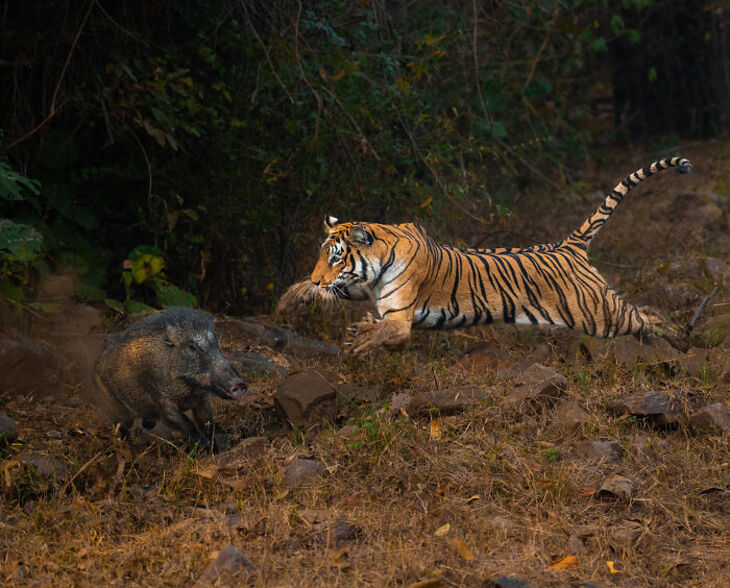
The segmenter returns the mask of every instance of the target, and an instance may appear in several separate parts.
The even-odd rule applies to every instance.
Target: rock
[[[0,442],[13,443],[18,437],[20,432],[17,423],[11,418],[1,411],[0,412]]]
[[[59,378],[56,363],[50,349],[41,343],[25,339],[18,339],[0,338],[0,374],[2,374],[2,383],[0,387],[0,392],[9,392],[16,395],[34,393],[39,397],[51,395],[57,391]]]
[[[513,389],[503,401],[508,404],[519,405],[526,403],[553,403],[562,395],[567,385],[567,379],[554,369],[535,363],[530,366],[520,375],[516,379],[517,387]]]
[[[630,520],[625,520],[620,523],[613,526],[611,530],[611,540],[619,546],[625,547],[632,544],[640,537],[644,530],[642,524],[636,521]]]
[[[623,455],[623,448],[617,441],[598,441],[587,440],[575,442],[571,447],[571,453],[577,457],[598,461],[620,462]]]
[[[511,518],[507,517],[499,516],[495,516],[487,518],[486,522],[489,527],[496,529],[505,531],[510,529],[514,526],[514,522]]]
[[[222,337],[230,337],[236,339],[251,339],[260,345],[264,345],[279,350],[285,350],[296,355],[309,358],[324,355],[334,356],[341,352],[336,345],[323,341],[300,336],[290,330],[262,322],[254,318],[248,319],[220,319],[216,321],[216,328]]]
[[[37,452],[25,451],[17,455],[16,459],[21,463],[32,468],[35,474],[39,477],[45,479],[66,479],[67,471],[65,464],[56,458]]]
[[[282,377],[287,377],[289,373],[287,369],[264,354],[253,352],[232,352],[226,354],[229,360],[245,375],[249,374],[254,375],[274,375]]]
[[[730,332],[730,313],[726,313],[711,317],[706,320],[692,332],[691,337],[692,344],[698,347],[707,348],[715,347],[723,343],[727,343]]]
[[[697,433],[730,433],[730,409],[724,404],[718,402],[705,407],[693,414],[690,418],[690,425],[693,431]]]
[[[629,414],[647,419],[657,426],[671,426],[676,425],[682,416],[682,412],[676,399],[664,392],[639,392],[621,398],[612,405],[612,410],[619,414]]]
[[[266,454],[267,439],[263,437],[251,437],[242,440],[235,446],[227,451],[213,456],[210,460],[212,464],[222,470],[236,470],[242,467],[249,465],[252,460],[262,456]]]
[[[294,458],[284,469],[284,479],[288,486],[292,488],[305,485],[325,470],[324,465],[317,461],[312,459]]]
[[[498,577],[494,579],[493,578],[491,586],[495,588],[526,588],[531,585],[529,581],[514,577]],[[484,585],[489,586],[489,583]]]
[[[584,551],[584,546],[582,541],[576,534],[572,534],[569,538],[567,544],[567,548],[569,553],[573,555],[578,555]]]
[[[408,414],[409,407],[413,400],[413,397],[406,393],[394,393],[391,398],[390,403],[390,412],[391,416],[397,416],[405,412]]]
[[[207,588],[214,585],[221,585],[225,583],[223,579],[230,581],[232,576],[236,574],[252,572],[256,569],[247,559],[240,550],[233,545],[229,544],[222,549],[215,560],[207,566],[193,586],[196,588]]]
[[[664,340],[659,338],[654,338],[651,343],[644,343],[631,336],[622,336],[611,339],[587,338],[580,343],[580,350],[585,359],[581,360],[582,365],[587,359],[589,362],[602,363],[613,360],[618,366],[632,367],[639,363],[677,364],[683,355]]]
[[[334,420],[337,415],[337,404],[336,377],[320,370],[310,369],[292,375],[285,379],[279,386],[274,396],[275,406],[282,417],[295,427],[306,427],[320,425],[323,419]]]
[[[464,368],[481,372],[496,372],[507,369],[513,368],[515,364],[509,354],[502,349],[496,346],[487,344],[480,344],[467,350],[462,357],[455,362],[454,367]]]
[[[45,433],[45,437],[49,439],[58,440],[64,439],[63,438],[63,433],[57,430],[50,430]]]
[[[366,388],[354,383],[344,383],[337,386],[337,394],[340,400],[347,403],[360,404],[373,403],[379,401],[379,393],[375,390]]]
[[[486,397],[486,392],[483,388],[476,386],[463,386],[440,390],[424,392],[420,392],[413,397],[412,400],[405,409],[409,416],[414,416],[420,411],[427,409],[437,409],[443,414],[453,413],[463,410],[468,407],[479,404],[482,398]]]
[[[552,416],[552,425],[559,429],[575,430],[581,427],[589,420],[589,414],[573,400],[565,399],[556,408]]]
[[[730,274],[730,264],[724,260],[712,257],[706,257],[701,262],[704,267],[704,270],[707,276],[717,284],[723,284]]]
[[[313,524],[311,530],[312,534],[315,539],[324,543],[329,546],[337,546],[343,542],[353,538],[355,534],[353,528],[347,521],[336,519],[335,520],[318,522]]]
[[[634,482],[628,478],[618,475],[612,475],[605,480],[596,495],[598,498],[617,498],[630,499],[633,494]]]

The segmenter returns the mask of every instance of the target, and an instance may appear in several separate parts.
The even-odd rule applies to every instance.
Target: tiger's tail
[[[679,173],[687,173],[691,171],[691,163],[685,158],[673,157],[657,161],[648,166],[638,170],[626,177],[623,181],[616,185],[593,215],[587,218],[582,225],[563,242],[575,244],[583,248],[587,247],[619,204],[632,188],[651,175],[673,166]]]

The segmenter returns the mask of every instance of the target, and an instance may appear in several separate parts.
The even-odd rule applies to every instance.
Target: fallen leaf
[[[431,440],[437,441],[442,438],[442,427],[440,421],[436,420],[432,420],[430,426],[430,436]]]
[[[578,568],[579,566],[579,557],[570,555],[572,556],[567,556],[559,561],[555,562],[548,567],[549,570],[567,569]]]
[[[212,465],[203,469],[197,470],[196,473],[198,476],[207,479],[212,479],[214,476],[218,468]]]
[[[481,499],[481,496],[477,494],[475,494],[467,499],[466,502],[468,504]]]
[[[446,535],[450,529],[450,525],[451,524],[447,523],[437,529],[434,533],[434,535],[440,537]]]
[[[345,75],[345,71],[344,69],[340,69],[336,74],[332,76],[332,78],[334,81],[338,81],[339,80]]]
[[[583,497],[588,496],[592,496],[595,494],[596,490],[593,488],[589,488],[585,489],[579,493],[579,496]]]
[[[460,540],[455,538],[453,542],[459,554],[464,560],[468,562],[473,561],[475,557],[474,554],[464,542]]]
[[[606,563],[609,570],[611,574],[622,573],[620,570],[615,569],[613,561],[607,561]]]

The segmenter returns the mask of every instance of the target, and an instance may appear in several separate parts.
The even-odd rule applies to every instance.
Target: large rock
[[[639,392],[622,397],[613,404],[612,409],[619,414],[628,414],[644,418],[658,426],[671,426],[677,424],[682,416],[681,407],[677,399],[664,392]]]
[[[516,386],[504,400],[506,404],[519,405],[526,403],[548,404],[557,401],[562,395],[567,386],[567,378],[555,370],[535,362],[516,378]]]
[[[632,367],[639,363],[663,364],[668,365],[678,364],[682,354],[663,339],[655,338],[650,343],[642,342],[631,336],[623,336],[611,339],[589,338],[582,340],[579,346],[580,354],[584,357],[580,360],[580,364],[584,364],[586,360],[595,363],[602,363],[611,361],[620,366],[627,367]]]
[[[569,399],[565,399],[558,405],[552,415],[552,426],[558,429],[574,430],[579,428],[589,420],[589,414],[573,400]]]
[[[313,459],[295,458],[284,468],[284,479],[287,485],[292,488],[307,485],[320,474],[324,472],[325,468],[321,462]]]
[[[1,411],[0,412],[0,443],[4,442],[11,443],[17,439],[19,435],[19,428],[16,422],[11,418]]]
[[[333,356],[339,354],[340,350],[336,345],[323,341],[300,336],[292,331],[251,318],[252,319],[220,319],[216,321],[216,330],[221,334],[222,338],[246,339],[255,341],[258,345],[264,345],[279,350],[283,350],[299,356],[308,358],[323,355]]]
[[[231,352],[226,354],[228,358],[239,370],[244,375],[274,375],[284,377],[288,377],[288,370],[283,366],[264,354],[253,352]]]
[[[698,327],[692,332],[691,339],[694,346],[705,348],[712,348],[724,343],[728,343],[730,332],[730,313],[726,313],[713,316],[707,319]]]
[[[730,410],[724,403],[715,403],[705,407],[693,414],[690,418],[690,425],[693,430],[698,433],[730,433]]]
[[[589,459],[595,461],[620,462],[624,451],[622,446],[617,441],[603,441],[586,440],[576,442],[571,446],[570,450],[573,455],[579,458]]]
[[[19,395],[33,393],[38,397],[53,394],[57,391],[59,379],[56,362],[50,348],[39,342],[23,339],[0,338],[0,374],[2,374],[2,382],[0,386],[0,392],[7,392]]]
[[[295,427],[305,427],[319,425],[323,419],[334,420],[337,415],[337,398],[336,379],[333,375],[323,371],[312,369],[308,369],[294,374],[285,379],[279,386],[274,396],[275,405],[280,415]]]
[[[251,437],[242,440],[235,446],[227,451],[217,454],[211,458],[211,463],[221,470],[235,470],[250,465],[251,461],[266,454],[267,439],[263,437]]]
[[[227,585],[231,581],[233,576],[254,571],[255,567],[250,563],[240,550],[233,545],[229,544],[221,550],[215,560],[207,566],[193,586],[193,588],[208,588],[215,585]]]
[[[604,498],[615,498],[630,499],[633,494],[634,482],[628,478],[618,475],[612,475],[605,480],[596,495],[597,497]]]
[[[432,391],[426,391],[420,392],[415,395],[404,409],[409,416],[414,416],[422,410],[436,409],[443,414],[453,413],[478,404],[485,398],[489,391],[478,386],[464,386]]]
[[[514,368],[514,362],[508,353],[502,349],[496,346],[487,344],[480,344],[466,351],[462,357],[456,361],[453,367],[457,367],[482,372],[497,372],[503,370]]]

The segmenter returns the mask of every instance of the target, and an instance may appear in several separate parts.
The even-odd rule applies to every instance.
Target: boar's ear
[[[182,331],[177,327],[173,325],[166,325],[164,334],[165,338],[165,344],[169,346],[179,346],[183,341],[184,337]]]
[[[324,223],[324,227],[327,232],[331,232],[331,231],[339,222],[339,221],[336,217],[329,215],[325,216]]]
[[[349,230],[348,235],[348,240],[357,245],[368,246],[372,244],[373,240],[373,235],[362,226],[354,226]]]

